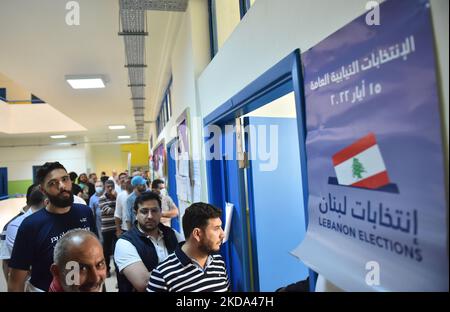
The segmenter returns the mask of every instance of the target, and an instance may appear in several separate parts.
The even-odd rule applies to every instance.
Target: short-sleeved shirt
[[[31,276],[30,283],[34,286],[42,290],[48,290],[52,279],[50,267],[53,262],[53,254],[54,248],[57,242],[64,234],[70,230],[79,228],[89,230],[97,234],[97,231],[93,215],[89,207],[79,204],[73,204],[69,212],[62,214],[56,214],[48,212],[45,208],[36,212],[24,219],[17,233],[9,265],[12,269],[27,270],[31,270]]]
[[[10,259],[11,255],[11,251],[9,251],[7,246],[6,239],[7,228],[10,223],[21,216],[25,213],[22,208],[21,212],[6,223],[0,235],[0,260],[6,260]]]
[[[171,197],[169,196],[162,196],[161,201],[161,208],[162,212],[167,212],[173,209],[174,209],[175,205]],[[169,227],[171,227],[171,218],[161,217],[161,223]]]
[[[152,271],[146,290],[150,292],[224,292],[229,291],[230,287],[228,276],[223,259],[219,254],[215,254],[208,256],[204,269],[194,260],[188,257],[183,251],[181,243],[175,251],[165,261],[161,263]]]
[[[128,230],[126,222],[128,220],[127,211],[127,199],[129,195],[127,191],[123,190],[118,194],[116,202],[116,207],[114,215],[115,218],[117,218],[121,219],[121,229],[126,231],[127,230]]]
[[[136,263],[142,261],[136,248],[132,243],[125,239],[119,238],[116,243],[115,248],[114,259],[117,265],[120,273],[131,264]],[[164,242],[164,238],[161,231],[158,238],[154,238],[150,236],[149,238],[155,247],[155,250],[158,257],[158,263],[160,263],[166,259],[169,254]],[[181,235],[176,231],[174,231],[175,235],[177,238],[178,242],[184,241]]]
[[[134,212],[134,204],[137,197],[136,193],[134,191],[128,196],[127,201],[126,209],[127,217],[127,221],[131,222],[130,223],[130,224],[134,224],[136,220],[136,218]]]
[[[30,216],[33,212],[31,208],[26,211],[28,212],[21,215],[10,222],[6,230],[6,236],[5,241],[7,249],[7,255],[9,255],[9,257],[5,259],[10,259],[11,257],[12,251],[15,241],[19,227],[26,217]]]

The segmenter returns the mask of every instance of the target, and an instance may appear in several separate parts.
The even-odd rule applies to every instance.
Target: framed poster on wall
[[[158,144],[153,150],[152,164],[154,173],[154,178],[157,179],[161,179],[165,180],[166,174],[167,174],[166,157],[165,147],[164,140],[161,140]]]

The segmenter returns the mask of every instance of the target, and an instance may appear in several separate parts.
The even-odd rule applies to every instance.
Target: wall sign
[[[309,225],[306,238],[294,253],[306,264],[339,287],[349,291],[448,291],[447,221],[444,176],[444,166],[433,35],[429,2],[425,0],[389,0],[380,5],[381,26],[368,26],[364,14],[303,54],[307,125],[307,147],[309,191]]]

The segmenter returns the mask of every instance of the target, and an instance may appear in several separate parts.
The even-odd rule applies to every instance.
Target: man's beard
[[[47,194],[48,199],[51,204],[56,207],[63,208],[73,205],[74,199],[73,195],[71,191],[64,191],[55,196],[53,196],[49,194]],[[71,195],[67,197],[62,196],[63,193],[67,193]]]
[[[215,249],[206,242],[206,240],[203,241],[202,240],[199,246],[199,249],[204,253],[209,255],[217,253],[220,249]]]

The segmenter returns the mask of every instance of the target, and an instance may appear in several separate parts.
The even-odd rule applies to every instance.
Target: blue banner
[[[441,123],[436,76],[436,65],[430,7],[428,0],[389,0],[379,6],[380,25],[369,25],[367,15],[361,16],[303,54],[306,105],[309,196],[309,225],[306,237],[295,253],[309,266],[337,286],[349,291],[448,291],[447,208],[444,185],[444,163],[442,145]],[[367,14],[378,14],[375,10]]]

